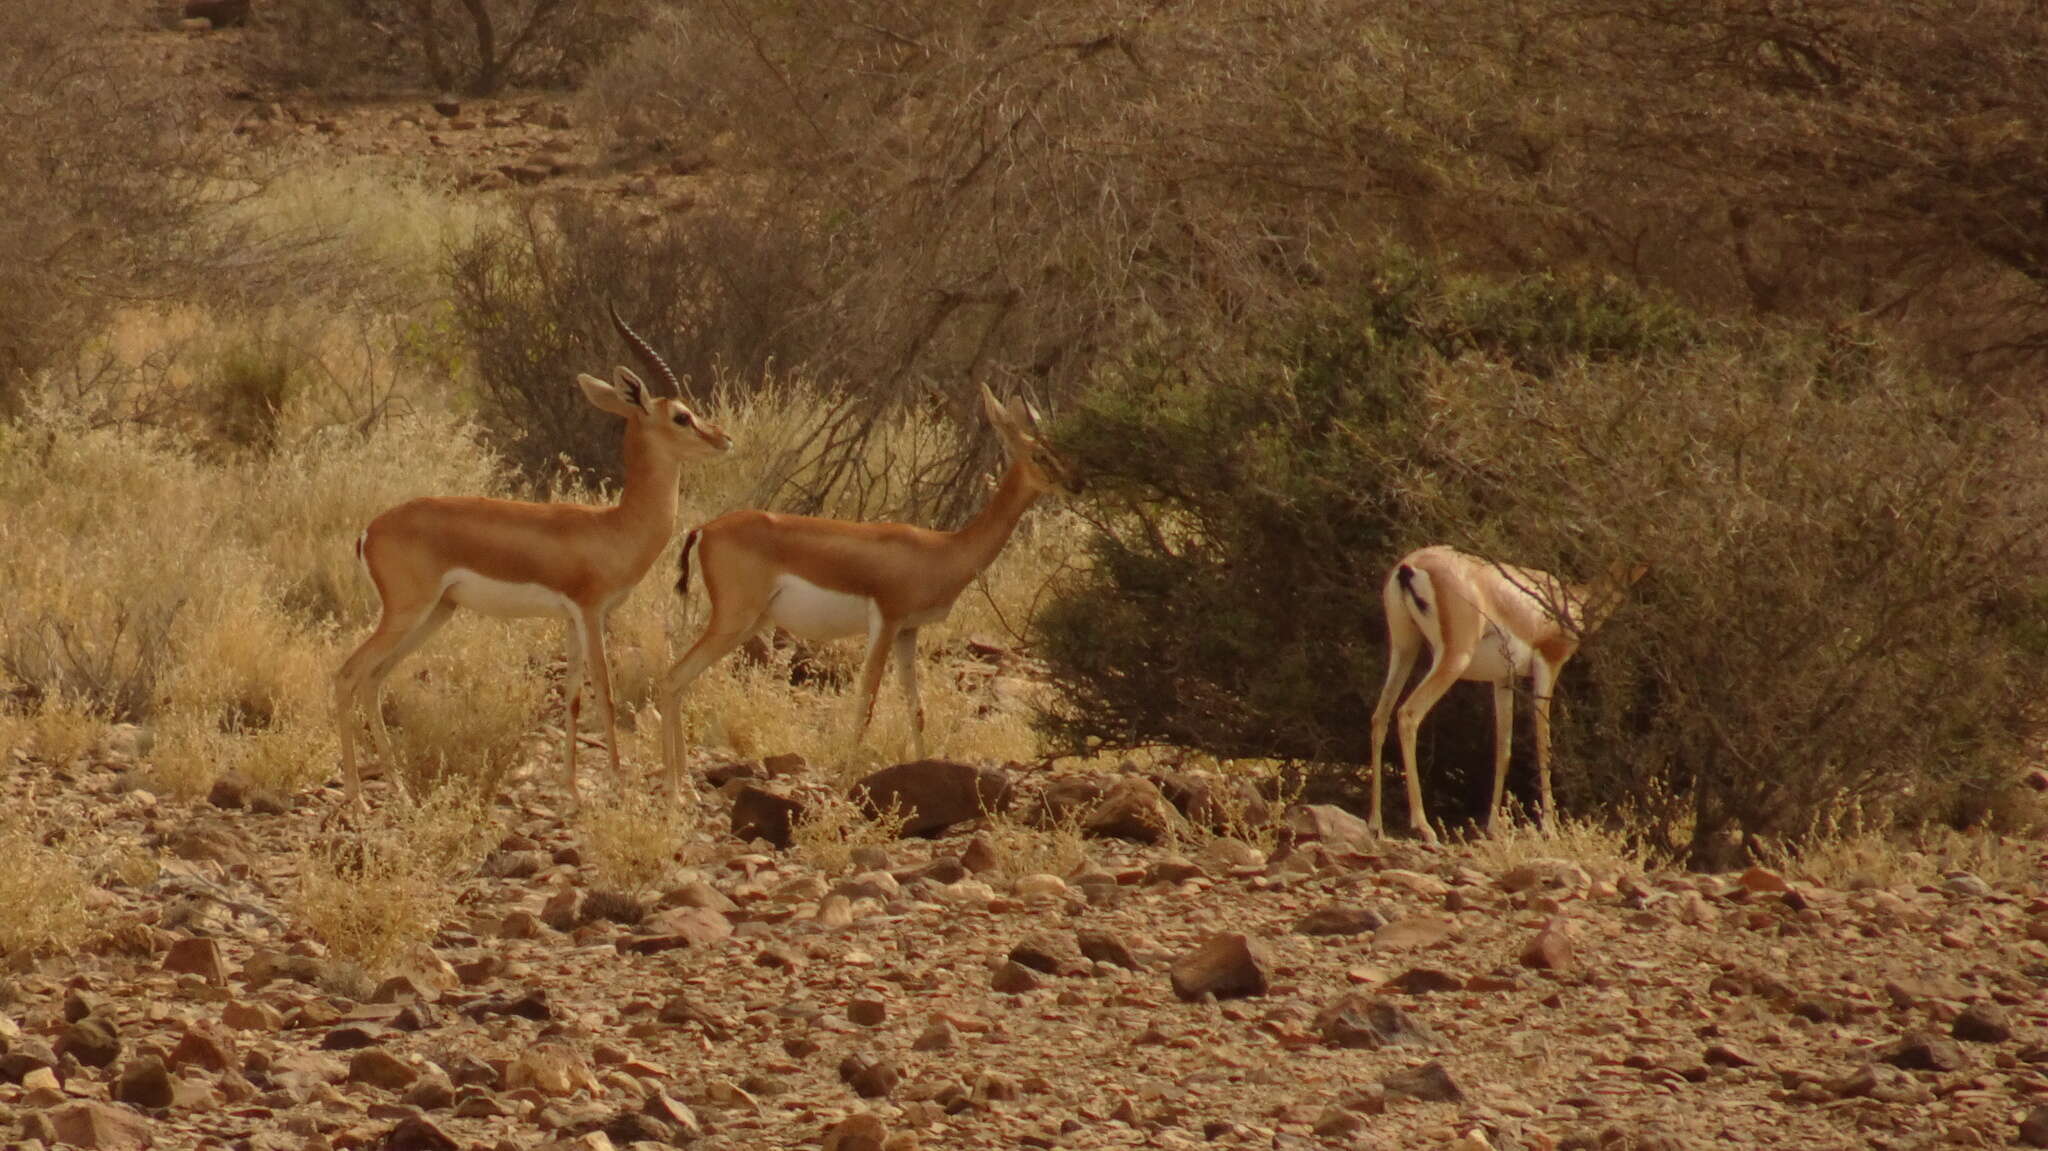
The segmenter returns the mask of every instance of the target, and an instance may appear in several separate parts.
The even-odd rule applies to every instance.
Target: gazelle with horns
[[[924,719],[917,686],[916,647],[919,627],[944,619],[962,590],[999,555],[1023,513],[1047,490],[1078,491],[1068,467],[1038,437],[1036,413],[1017,399],[1005,406],[984,386],[981,391],[986,417],[1002,441],[1010,464],[988,505],[972,522],[950,533],[897,523],[864,523],[746,510],[728,513],[685,535],[676,590],[688,594],[690,552],[696,548],[711,615],[704,632],[665,676],[662,686],[663,750],[672,789],[679,788],[684,764],[680,700],[692,680],[759,630],[776,624],[802,639],[819,641],[864,633],[868,643],[851,733],[858,740],[869,722],[886,662],[892,655],[908,703],[916,756],[924,756]]]
[[[607,614],[642,578],[673,535],[681,464],[727,452],[732,440],[685,404],[676,374],[612,309],[611,322],[651,374],[668,386],[670,396],[658,396],[628,369],[619,367],[611,384],[584,373],[576,381],[591,405],[624,419],[624,485],[618,505],[601,507],[466,497],[426,497],[398,505],[376,516],[357,540],[356,551],[381,597],[381,616],[375,629],[345,661],[334,679],[334,700],[348,801],[362,802],[355,750],[355,707],[367,703],[373,740],[388,763],[390,743],[378,707],[383,683],[398,663],[446,623],[458,606],[499,617],[560,617],[568,623],[565,769],[571,804],[576,802],[577,729],[585,671],[590,675],[604,725],[611,770],[619,774],[619,758],[604,635]]]
[[[1538,819],[1547,828],[1554,813],[1550,766],[1550,707],[1559,674],[1585,637],[1619,606],[1628,588],[1648,570],[1644,565],[1621,566],[1596,585],[1568,585],[1549,573],[1498,563],[1439,545],[1413,551],[1395,564],[1383,586],[1390,666],[1372,721],[1370,827],[1382,831],[1380,775],[1387,725],[1421,650],[1427,644],[1433,656],[1430,670],[1399,708],[1399,730],[1411,827],[1425,842],[1437,842],[1424,811],[1416,764],[1416,738],[1421,721],[1457,680],[1492,684],[1496,724],[1495,767],[1487,827],[1491,834],[1502,802],[1512,740],[1514,683],[1531,680],[1541,805]]]

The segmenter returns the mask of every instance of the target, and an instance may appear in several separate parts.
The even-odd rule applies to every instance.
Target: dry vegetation
[[[142,1060],[223,1000],[201,975],[158,972],[170,940],[219,939],[236,971],[300,962],[312,987],[238,980],[225,995],[293,1014],[249,1045],[282,1067],[314,1044],[395,973],[452,1017],[381,1041],[421,1067],[471,1040],[502,1064],[510,1112],[462,1116],[476,1138],[583,1137],[654,1081],[716,1117],[711,1148],[814,1142],[835,1059],[950,1028],[888,1114],[972,1146],[1305,1141],[1410,1052],[1327,1050],[1310,1019],[1340,994],[1392,995],[1406,945],[1306,933],[1302,914],[1373,906],[1454,925],[1427,962],[1457,969],[1459,993],[1407,1002],[1469,1049],[1444,1056],[1484,1102],[1373,1113],[1404,1146],[1648,1146],[1710,1091],[1745,1103],[1723,1142],[1904,1146],[1929,1104],[1978,1140],[2008,1137],[2014,1100],[2048,1097],[2030,1030],[1981,1067],[1859,1096],[1813,1070],[1993,1000],[2043,1027],[2043,802],[2015,782],[2038,763],[2048,655],[2041,440],[2048,34],[2021,0],[1919,9],[1741,0],[1675,20],[1663,0],[1427,4],[840,1],[794,6],[601,0],[278,1],[246,27],[187,37],[95,0],[14,22],[1,48],[0,439],[0,965],[0,1057],[18,1014],[55,1035],[111,986]],[[349,545],[377,511],[426,493],[605,502],[618,496],[617,424],[584,404],[573,377],[626,359],[603,318],[612,301],[669,356],[739,449],[683,474],[678,531],[740,506],[957,524],[986,498],[997,461],[976,388],[1031,396],[1091,481],[1087,499],[1036,509],[922,652],[926,738],[935,757],[1002,767],[1027,800],[927,849],[845,797],[855,780],[908,757],[909,720],[890,680],[863,743],[848,740],[858,645],[774,645],[710,669],[682,703],[698,769],[680,806],[659,789],[655,685],[705,621],[704,591],[674,595],[675,542],[610,620],[625,779],[589,771],[573,817],[561,792],[563,628],[461,615],[391,679],[384,710],[396,747],[366,814],[336,813],[330,676],[377,610]],[[1654,573],[1586,651],[1559,707],[1560,822],[1425,850],[1399,841],[1301,843],[1301,805],[1350,793],[1383,660],[1376,581],[1393,554],[1435,539],[1570,573],[1647,559]],[[1276,1002],[1255,1008],[1168,1000],[1164,963],[1219,930],[1276,939]],[[1079,777],[1200,785],[1206,807],[1163,805],[1142,849],[1089,829],[1093,801],[1042,817],[1028,803]],[[1107,924],[1135,940],[1137,970],[1094,959],[1015,999],[989,991],[1016,938]],[[1437,712],[1423,754],[1450,823],[1481,799],[1492,731],[1477,691]],[[782,852],[726,834],[727,803],[749,780],[804,800]],[[367,1146],[390,1125],[354,1084],[331,1114],[293,1113],[295,1138]],[[1857,1005],[1814,1013],[1728,992],[1722,977],[1769,967]],[[1593,957],[1565,973],[1528,974],[1519,935],[1560,921]],[[222,1103],[297,1108],[289,1072],[207,1078]],[[552,1019],[480,1022],[457,1009],[538,989],[557,996]],[[533,1051],[592,1048],[605,1064],[555,1093]],[[1885,982],[1947,973],[1970,988],[1907,1005]],[[0,1081],[0,1133],[50,1100]],[[1511,890],[1505,876],[1564,868],[1581,888]],[[888,999],[886,1026],[837,1019],[847,997]],[[907,1097],[957,1070],[966,1107]],[[649,927],[563,912],[583,895]],[[1770,868],[1754,885],[1672,869]],[[739,933],[677,943],[732,908]],[[795,753],[807,767],[773,780],[760,760]]]

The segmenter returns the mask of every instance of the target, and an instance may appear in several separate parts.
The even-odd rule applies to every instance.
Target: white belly
[[[794,575],[785,574],[778,577],[776,591],[767,613],[773,622],[799,638],[811,641],[821,641],[869,632],[874,603],[868,598],[823,588]]]
[[[1473,657],[1462,678],[1467,680],[1496,683],[1528,676],[1533,668],[1533,650],[1524,642],[1489,623],[1474,650]]]
[[[444,596],[459,606],[490,616],[516,618],[574,616],[574,604],[564,595],[543,585],[531,583],[516,583],[494,579],[466,569],[450,569],[444,580]]]

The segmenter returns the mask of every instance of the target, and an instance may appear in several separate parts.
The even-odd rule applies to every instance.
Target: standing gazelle
[[[382,685],[400,660],[424,643],[460,606],[499,617],[561,617],[568,624],[565,761],[570,803],[577,801],[576,761],[581,689],[588,669],[604,724],[611,768],[616,778],[620,769],[604,633],[607,614],[641,579],[673,535],[681,464],[728,451],[732,443],[722,429],[699,418],[682,400],[679,380],[651,347],[612,310],[613,324],[653,376],[665,382],[672,396],[659,398],[630,371],[619,366],[613,385],[585,374],[576,380],[590,404],[624,419],[624,486],[617,506],[601,507],[464,497],[425,497],[393,507],[374,518],[356,542],[356,551],[381,597],[381,615],[375,630],[346,660],[335,677],[334,697],[348,800],[360,803],[360,783],[355,754],[355,706],[367,702],[376,750],[388,762],[390,749],[379,706]]]
[[[966,585],[998,556],[1024,512],[1047,490],[1079,490],[1066,465],[1038,438],[1036,414],[1018,399],[1004,407],[984,385],[982,395],[986,417],[1002,440],[1010,465],[988,505],[972,522],[951,533],[897,523],[863,523],[745,510],[728,513],[685,535],[677,591],[687,595],[690,551],[696,546],[711,615],[703,634],[665,675],[662,687],[663,749],[672,791],[680,786],[684,756],[680,703],[683,692],[706,669],[765,626],[778,625],[802,639],[824,640],[865,633],[868,643],[851,735],[858,741],[869,722],[885,664],[892,653],[908,704],[916,756],[924,756],[924,721],[916,678],[917,629],[945,618]]]
[[[1432,651],[1431,669],[1399,708],[1399,729],[1411,826],[1427,843],[1437,841],[1424,812],[1416,765],[1416,736],[1423,718],[1457,680],[1492,683],[1496,719],[1495,768],[1487,826],[1491,834],[1502,802],[1512,740],[1514,682],[1531,679],[1541,803],[1539,821],[1546,829],[1554,815],[1549,757],[1551,700],[1560,672],[1585,637],[1618,607],[1626,590],[1648,570],[1644,565],[1622,566],[1597,585],[1567,585],[1549,573],[1498,563],[1439,545],[1416,550],[1398,561],[1382,586],[1389,645],[1389,669],[1372,721],[1370,827],[1382,831],[1380,772],[1387,724],[1423,645]]]

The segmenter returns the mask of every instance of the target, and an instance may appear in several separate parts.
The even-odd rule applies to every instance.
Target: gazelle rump
[[[379,595],[382,611],[376,628],[344,662],[334,680],[334,703],[348,800],[362,802],[355,750],[355,707],[367,703],[373,742],[387,763],[391,747],[378,704],[383,684],[400,661],[426,641],[459,607],[501,617],[560,617],[568,623],[565,769],[571,804],[576,802],[577,729],[586,670],[602,715],[611,769],[619,773],[616,727],[604,638],[606,616],[645,575],[673,533],[682,463],[722,454],[732,447],[729,436],[685,405],[675,373],[613,310],[610,317],[618,331],[652,375],[666,384],[671,395],[659,397],[626,367],[616,369],[614,384],[581,374],[576,381],[591,405],[624,419],[624,485],[617,505],[602,507],[467,497],[424,497],[393,507],[371,520],[355,547]]]
[[[687,534],[682,551],[678,592],[688,594],[690,551],[696,549],[711,616],[701,636],[667,673],[662,684],[663,750],[672,790],[680,787],[685,750],[680,711],[681,696],[696,677],[758,631],[775,624],[804,639],[823,640],[865,633],[867,646],[852,728],[856,740],[865,732],[887,661],[892,653],[908,704],[916,756],[924,756],[924,720],[917,681],[916,652],[918,628],[944,619],[962,590],[999,555],[1023,514],[1048,490],[1079,490],[1067,466],[1038,437],[1036,413],[1015,398],[1006,406],[983,386],[984,413],[1004,444],[1009,466],[990,501],[973,521],[951,533],[898,523],[863,523],[749,510],[730,512]]]
[[[1411,827],[1425,842],[1437,842],[1424,811],[1417,770],[1415,744],[1421,721],[1457,680],[1492,684],[1496,725],[1495,768],[1487,826],[1493,832],[1503,797],[1512,739],[1514,684],[1523,679],[1531,680],[1541,804],[1539,818],[1547,829],[1554,812],[1550,767],[1550,704],[1560,672],[1585,637],[1618,607],[1628,588],[1648,570],[1644,565],[1622,565],[1595,585],[1571,585],[1546,572],[1498,563],[1439,544],[1411,552],[1393,566],[1382,587],[1389,646],[1388,673],[1372,719],[1370,826],[1382,831],[1380,775],[1387,724],[1423,646],[1432,651],[1431,669],[1397,710]]]

